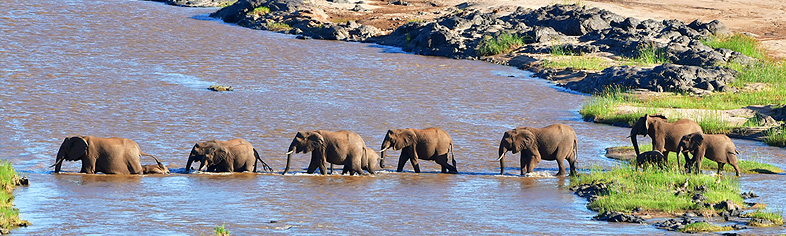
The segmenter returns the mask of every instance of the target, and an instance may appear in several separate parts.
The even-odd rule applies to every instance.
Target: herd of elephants
[[[449,134],[440,128],[412,129],[412,128],[388,130],[379,152],[367,147],[359,135],[350,131],[332,131],[318,130],[297,132],[288,149],[286,166],[283,175],[289,171],[292,153],[311,153],[312,157],[306,173],[312,174],[319,168],[322,175],[327,173],[326,164],[330,163],[331,173],[334,165],[343,165],[342,174],[358,175],[372,174],[384,168],[385,150],[401,150],[396,172],[401,172],[408,159],[416,173],[420,173],[418,159],[434,161],[441,166],[442,173],[458,173],[453,152],[453,143]],[[738,177],[740,173],[737,163],[737,150],[730,138],[722,134],[704,134],[700,126],[692,120],[684,119],[671,123],[662,115],[644,115],[635,122],[630,133],[630,138],[637,156],[637,166],[645,163],[662,167],[666,163],[669,152],[677,152],[677,166],[681,165],[678,154],[683,153],[685,157],[685,169],[697,172],[704,157],[717,162],[719,175],[725,163],[732,164]],[[94,174],[99,172],[107,174],[169,174],[169,169],[154,156],[142,152],[136,142],[125,138],[103,138],[87,136],[66,137],[56,155],[55,172],[59,174],[63,160],[82,162],[81,173]],[[507,152],[521,153],[521,174],[530,173],[541,160],[556,160],[559,167],[558,176],[565,176],[564,160],[568,160],[571,175],[575,175],[578,149],[577,136],[572,127],[562,124],[555,124],[542,128],[521,127],[505,131],[499,145],[500,174],[504,174],[504,157]],[[265,172],[274,170],[259,157],[255,148],[247,140],[238,138],[226,141],[214,140],[196,143],[189,154],[185,172],[190,172],[192,162],[201,162],[198,171],[217,172],[256,172],[258,160]],[[654,150],[641,153],[637,141],[637,135],[650,136]],[[140,156],[151,156],[157,164],[141,165]]]

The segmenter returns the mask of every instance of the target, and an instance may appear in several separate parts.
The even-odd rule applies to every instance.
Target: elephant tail
[[[578,159],[578,150],[577,139],[574,139],[574,143],[573,148],[574,154],[573,156],[574,160],[574,164]]]
[[[256,171],[256,161],[258,161],[262,163],[264,171],[273,172],[273,169],[266,163],[261,159],[256,149],[254,147],[253,149],[254,155],[256,159],[255,162],[255,170],[253,171]]]

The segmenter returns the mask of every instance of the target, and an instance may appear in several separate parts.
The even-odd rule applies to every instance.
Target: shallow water
[[[595,213],[585,208],[586,201],[566,190],[569,180],[549,176],[557,172],[556,162],[543,161],[535,168],[540,177],[518,177],[518,156],[507,158],[507,175],[499,176],[497,146],[504,130],[519,126],[542,127],[556,122],[571,125],[580,136],[579,167],[612,167],[618,163],[602,156],[606,147],[627,144],[628,129],[582,122],[577,111],[588,97],[559,89],[543,80],[530,78],[527,72],[492,64],[404,54],[399,49],[366,44],[296,39],[292,36],[247,29],[219,22],[205,16],[216,9],[179,8],[146,1],[108,0],[25,1],[9,0],[0,13],[0,86],[6,89],[0,96],[1,135],[0,156],[13,162],[16,169],[30,178],[31,186],[17,188],[15,203],[32,226],[13,230],[23,234],[131,234],[154,232],[170,235],[210,233],[214,226],[224,224],[234,234],[400,234],[414,231],[423,234],[446,234],[469,232],[484,234],[640,234],[667,233],[649,226],[591,221]],[[78,174],[81,163],[65,163],[62,168],[70,173],[55,175],[50,167],[63,137],[77,135],[130,138],[138,142],[143,151],[157,156],[175,171],[182,171],[191,147],[200,140],[242,138],[253,143],[264,160],[281,173],[286,161],[285,152],[295,132],[315,129],[350,130],[361,135],[369,147],[378,148],[387,129],[441,127],[453,137],[460,175],[438,174],[439,165],[421,160],[422,174],[415,174],[408,163],[404,173],[385,171],[374,177],[322,176],[304,174],[310,155],[296,154],[293,159],[294,175],[264,174],[175,174],[168,176],[111,176]],[[754,200],[782,208],[784,175],[746,175],[740,179],[741,188],[763,196]],[[768,162],[786,169],[784,149],[768,147],[756,142],[735,140],[743,158]],[[216,93],[204,89],[213,84],[233,85],[235,92]],[[783,227],[744,231],[755,233],[779,233]],[[142,158],[143,165],[154,161]]]

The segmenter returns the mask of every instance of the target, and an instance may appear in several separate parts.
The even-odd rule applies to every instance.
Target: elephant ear
[[[70,160],[78,160],[84,155],[86,155],[87,150],[88,146],[87,142],[81,137],[72,137],[70,140],[71,144],[70,149],[65,159]]]
[[[216,147],[213,151],[213,165],[215,165],[225,161],[228,161],[231,156],[228,149],[221,147]]]
[[[704,140],[704,136],[702,134],[698,133],[692,133],[694,134],[690,134],[690,145],[689,149],[692,151],[696,149],[701,145],[702,145]]]
[[[316,132],[310,132],[306,135],[308,144],[306,147],[307,148],[306,152],[314,151],[315,150],[319,150],[321,151],[325,145],[325,141],[323,136],[320,133]]]
[[[398,150],[414,145],[416,137],[416,135],[412,129],[405,129],[401,130],[397,130],[397,131],[401,131],[396,134],[396,142],[395,149]]]
[[[524,129],[526,130],[521,130],[517,132],[517,136],[516,140],[515,145],[519,152],[528,149],[534,149],[535,147],[536,136],[529,130]]]

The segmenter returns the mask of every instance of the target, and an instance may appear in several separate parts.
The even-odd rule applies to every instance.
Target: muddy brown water
[[[517,126],[542,126],[565,122],[577,131],[580,142],[579,168],[592,166],[613,167],[618,163],[603,157],[603,148],[627,144],[628,129],[582,122],[577,111],[588,97],[559,89],[542,80],[530,78],[527,72],[493,64],[405,54],[398,49],[367,44],[296,39],[292,36],[252,30],[218,22],[205,16],[216,9],[179,8],[146,1],[106,0],[25,1],[8,0],[0,10],[0,123],[0,155],[31,181],[31,186],[17,188],[15,204],[33,225],[12,231],[19,234],[66,235],[98,234],[123,235],[155,232],[166,235],[208,235],[214,226],[224,224],[234,234],[439,234],[472,233],[483,234],[641,234],[666,233],[651,226],[591,221],[595,213],[585,208],[586,201],[568,191],[569,179],[551,177],[558,170],[555,162],[543,161],[535,168],[540,177],[518,177],[518,155],[507,158],[507,175],[498,176],[497,145],[504,131]],[[310,155],[296,154],[293,159],[294,175],[282,176],[288,144],[297,131],[314,129],[351,130],[361,135],[370,147],[377,149],[388,128],[440,126],[453,136],[460,175],[438,174],[439,165],[421,160],[422,174],[414,174],[409,163],[402,174],[389,171],[399,153],[391,151],[388,170],[374,177],[318,176],[303,174]],[[173,174],[169,176],[115,176],[78,174],[80,163],[64,163],[65,174],[52,174],[50,166],[64,137],[73,135],[116,136],[135,139],[145,152],[156,155],[174,171],[182,171],[190,148],[196,141],[241,137],[250,141],[278,174]],[[782,209],[784,175],[746,175],[739,180],[742,190],[752,190],[763,197],[754,200]],[[786,167],[784,149],[768,147],[756,142],[734,140],[746,158]],[[214,84],[232,85],[234,92],[212,92],[204,88]],[[768,228],[743,231],[754,233],[780,233],[784,228]],[[154,163],[148,157],[142,163]]]

